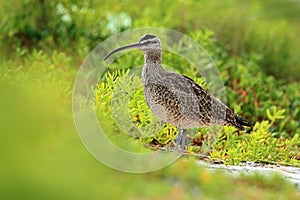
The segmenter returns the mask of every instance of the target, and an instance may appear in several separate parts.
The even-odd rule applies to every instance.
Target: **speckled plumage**
[[[162,57],[160,43],[159,39],[156,36],[155,38],[159,43],[158,48],[148,49],[144,50],[145,63],[143,67],[142,78],[145,98],[148,106],[155,115],[162,120],[180,128],[187,129],[185,128],[206,127],[212,125],[219,125],[234,126],[241,130],[245,130],[242,125],[247,125],[245,119],[241,125],[241,119],[235,115],[233,111],[216,98],[210,94],[190,78],[183,75],[168,71],[163,68],[161,63]],[[146,36],[140,39],[142,41]]]
[[[176,148],[179,142],[181,146],[181,154],[183,154],[186,134],[186,128],[205,127],[212,125],[216,125],[233,126],[241,130],[245,130],[243,126],[250,126],[248,121],[234,114],[234,112],[219,100],[210,94],[190,78],[186,76],[165,70],[162,65],[162,50],[159,38],[153,35],[148,34],[143,36],[138,43],[120,48],[113,51],[106,56],[105,59],[115,52],[128,48],[137,48],[144,52],[144,64],[142,74],[142,79],[145,97],[147,104],[152,112],[160,119],[177,127],[178,127],[178,137],[176,140]]]

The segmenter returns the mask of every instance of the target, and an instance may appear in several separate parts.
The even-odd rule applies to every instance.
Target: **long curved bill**
[[[119,51],[121,51],[127,49],[138,48],[139,47],[139,43],[134,43],[136,44],[127,45],[116,49],[107,54],[104,58],[104,60],[105,60],[113,54]]]

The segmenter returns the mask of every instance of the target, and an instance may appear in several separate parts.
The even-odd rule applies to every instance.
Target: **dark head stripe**
[[[150,34],[147,34],[139,40],[141,41],[139,42],[150,39],[157,37],[155,36]]]

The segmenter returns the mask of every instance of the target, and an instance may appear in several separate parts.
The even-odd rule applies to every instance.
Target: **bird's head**
[[[140,38],[139,42],[121,47],[118,48],[112,51],[104,57],[104,61],[105,60],[113,54],[119,51],[125,50],[128,49],[138,49],[146,53],[150,51],[157,51],[157,50],[161,51],[161,45],[160,40],[157,36],[150,34],[146,34]]]
[[[161,45],[160,40],[157,36],[149,34],[147,34],[143,36],[140,39],[138,45],[139,43],[139,49],[145,53],[149,51],[156,50],[161,50]]]

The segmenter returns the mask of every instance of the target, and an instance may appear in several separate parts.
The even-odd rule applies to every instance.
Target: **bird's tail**
[[[234,115],[235,121],[234,126],[239,129],[243,131],[244,130],[245,130],[244,126],[251,127],[251,125],[249,121],[236,115]]]

